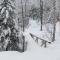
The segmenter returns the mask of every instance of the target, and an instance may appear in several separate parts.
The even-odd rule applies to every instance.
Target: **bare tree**
[[[40,0],[40,14],[41,26],[41,32],[42,30],[42,26],[43,22],[42,24],[43,16],[43,2],[44,1]]]
[[[29,0],[22,1],[24,0],[21,0],[21,19],[22,23],[21,21],[22,26],[21,26],[23,33],[25,31],[25,27],[28,25],[28,21],[29,21],[27,18],[27,1]],[[23,42],[23,53],[25,49],[25,36],[24,35],[22,36]]]
[[[53,0],[53,13],[54,11],[53,16],[54,14],[53,19],[53,36],[52,41],[55,41],[55,37],[56,25],[56,2],[57,1]]]
[[[24,13],[23,8],[23,4],[22,0],[21,0],[21,4],[22,14],[22,23],[23,21],[22,26],[23,24],[22,29],[24,33]],[[23,35],[22,39],[23,37],[23,50],[22,50],[24,53],[24,48],[25,38]]]

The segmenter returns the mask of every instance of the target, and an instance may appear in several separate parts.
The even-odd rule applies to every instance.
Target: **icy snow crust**
[[[35,43],[35,41],[31,37],[29,34],[31,32],[32,34],[34,32],[37,34],[36,32],[39,32],[40,35],[42,34],[43,36],[45,33],[41,32],[41,34],[40,34],[40,32],[38,31],[39,30],[39,26],[36,24],[36,22],[29,21],[31,22],[31,26],[28,29],[26,29],[26,31],[23,33],[25,37],[27,42],[28,42],[28,47],[27,47],[27,51],[25,51],[24,53],[21,53],[16,51],[7,51],[7,52],[0,52],[0,60],[60,60],[60,27],[59,26],[60,26],[60,22],[57,22],[57,24],[56,24],[56,41],[50,45],[49,48],[41,48],[40,46],[39,47],[37,43]],[[32,24],[32,23],[34,23]],[[33,26],[33,25],[35,25]],[[35,26],[35,27],[34,26]],[[37,28],[37,29],[36,29]],[[47,40],[48,40],[48,39]]]

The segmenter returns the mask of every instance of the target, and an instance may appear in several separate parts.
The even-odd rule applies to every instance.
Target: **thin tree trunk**
[[[22,24],[22,29],[24,33],[24,13],[23,8],[23,4],[22,0],[21,0],[22,10],[22,19],[23,23]],[[22,37],[23,41],[23,50],[22,50],[24,53],[24,49],[25,41],[25,36]]]
[[[43,16],[43,2],[44,1],[40,0],[40,16],[41,26],[41,30],[42,32],[42,28],[43,22],[42,24]]]
[[[56,28],[56,24],[54,24],[53,31],[53,37],[52,42],[56,41],[55,40],[55,36]]]
[[[56,41],[55,40],[55,36],[56,28],[56,13],[55,15],[56,11],[56,2],[57,1],[53,0],[53,13],[54,11],[53,23],[54,27],[53,28],[53,35],[52,42]]]
[[[27,7],[27,1],[29,0],[26,0],[25,3],[25,17],[26,19]]]

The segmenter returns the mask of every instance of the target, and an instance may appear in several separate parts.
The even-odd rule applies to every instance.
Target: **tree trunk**
[[[43,2],[44,1],[40,0],[40,14],[41,26],[41,32],[42,30],[42,26],[43,22],[42,24],[43,16]]]
[[[56,28],[56,24],[54,24],[53,33],[53,37],[52,42],[56,41],[55,40],[55,34]]]
[[[21,37],[23,38],[23,51],[22,49],[23,53],[25,49],[25,36]]]
[[[54,24],[53,31],[53,35],[52,42],[56,41],[55,40],[55,36],[56,26],[56,13],[55,15],[56,11],[56,2],[57,1],[53,0],[53,13],[54,11],[53,15],[54,13],[53,22],[53,26]]]
[[[23,23],[22,24],[22,29],[24,33],[24,13],[23,8],[23,4],[22,0],[21,0],[22,10],[22,19]],[[22,37],[23,41],[23,47],[22,51],[24,52],[24,48],[25,42],[25,37],[24,36]]]

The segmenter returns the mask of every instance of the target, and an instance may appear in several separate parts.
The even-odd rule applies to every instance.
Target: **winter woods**
[[[0,46],[1,51],[6,50],[4,51],[13,50],[20,51],[19,44],[18,30],[16,29],[14,20],[16,19],[14,17],[15,13],[14,12],[15,8],[16,7],[12,6],[10,1],[8,0],[4,0],[0,5],[1,6],[0,11],[0,31],[1,29],[0,34],[0,38],[1,48]],[[13,4],[13,1],[12,2]]]
[[[58,1],[52,0],[53,1],[48,0],[50,1],[39,0],[36,2],[32,3],[32,1],[28,0],[17,0],[19,1],[15,0],[3,0],[0,4],[0,51],[14,51],[25,52],[23,51],[27,50],[27,48],[29,44],[28,40],[29,41],[28,37],[29,39],[29,35],[33,40],[36,40],[34,41],[36,44],[36,41],[38,45],[40,46],[44,46],[46,48],[48,44],[52,44],[51,43],[56,41],[56,26],[57,22],[60,22],[60,20],[59,16],[60,18],[59,11],[57,8],[59,7],[56,6],[57,2]],[[50,4],[47,4],[48,3]]]

